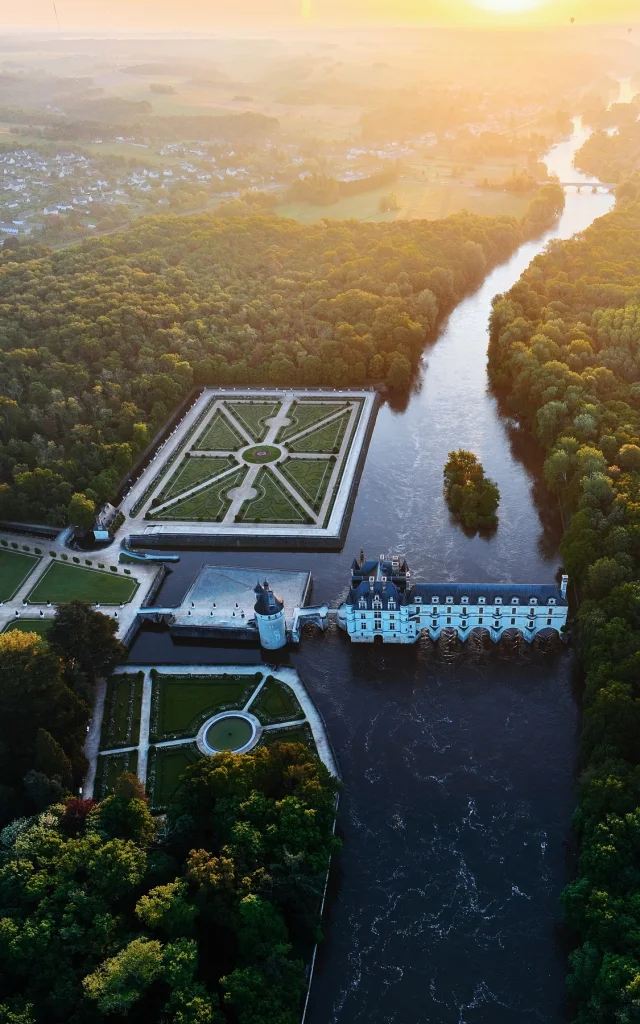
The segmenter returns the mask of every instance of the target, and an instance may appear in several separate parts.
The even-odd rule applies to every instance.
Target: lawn
[[[143,683],[143,672],[132,674],[116,674],[108,680],[101,736],[101,749],[111,749],[123,746],[137,745],[139,743],[140,723]]]
[[[305,512],[293,500],[268,467],[262,467],[258,473],[254,485],[258,493],[257,497],[248,500],[243,504],[237,517],[237,521],[261,523],[304,523],[308,520]]]
[[[154,748],[150,749],[149,764],[150,772],[149,785],[151,806],[155,809],[167,806],[179,783],[181,775],[188,767],[196,762],[201,756],[195,744],[184,744],[186,745],[166,748]]]
[[[228,401],[224,403],[232,415],[255,441],[259,442],[263,440],[268,430],[265,421],[273,417],[278,413],[281,403],[276,401],[272,402],[232,402]]]
[[[218,410],[213,417],[205,431],[193,446],[194,450],[221,451],[235,451],[246,444],[245,440],[233,427],[226,416]]]
[[[11,621],[2,629],[4,633],[14,630],[25,632],[33,632],[45,638],[54,622],[53,618],[45,619],[38,618],[34,619],[16,618],[15,621]]]
[[[291,424],[280,429],[276,441],[281,442],[318,422],[322,421],[330,415],[338,412],[346,408],[345,404],[327,403],[316,403],[294,402],[290,409],[288,414]]]
[[[234,464],[230,457],[193,457],[185,456],[159,495],[159,502],[165,501],[180,494],[205,481],[214,478]]]
[[[242,709],[261,679],[261,674],[236,676],[228,675],[196,676],[159,674],[153,676],[154,689],[151,731],[156,739],[168,739],[183,736],[195,736],[201,724],[208,718],[224,710]]]
[[[40,556],[0,549],[0,602],[8,601],[13,597],[29,574],[40,560]]]
[[[29,604],[64,603],[74,600],[83,600],[91,603],[112,604],[128,603],[132,598],[139,585],[136,579],[111,573],[53,561],[42,576],[27,598]]]
[[[321,426],[289,445],[290,450],[295,452],[322,453],[338,453],[351,416],[348,412],[343,415],[323,426]]]
[[[327,218],[338,220],[351,219],[372,222],[421,219],[440,219],[464,209],[476,214],[522,216],[531,197],[518,195],[508,192],[480,188],[445,178],[439,182],[411,180],[400,180],[388,186],[341,199],[336,203],[329,206],[319,206],[300,201],[279,205],[274,210],[278,215],[295,219],[302,223],[311,223]],[[395,193],[399,206],[399,210],[382,212],[379,207],[381,196]]]
[[[301,495],[315,512],[319,511],[329,485],[336,461],[329,458],[289,458],[279,466],[280,470],[291,484]]]
[[[203,488],[198,492],[183,499],[157,513],[152,511],[148,513],[149,517],[161,520],[184,521],[222,521],[232,501],[226,496],[229,490],[240,485],[247,471],[247,467],[243,467]]]
[[[288,686],[273,677],[269,677],[255,700],[248,709],[263,725],[267,725],[301,719],[305,717],[293,690]]]
[[[98,801],[103,799],[114,791],[115,784],[119,776],[127,772],[136,773],[137,769],[138,752],[135,750],[130,752],[105,755],[98,755],[96,777],[94,787],[94,799]]]

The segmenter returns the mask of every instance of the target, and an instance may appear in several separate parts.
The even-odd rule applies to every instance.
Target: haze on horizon
[[[55,0],[60,29],[63,34],[80,32],[209,33],[232,28],[246,34],[276,27],[343,25],[368,27],[388,23],[466,27],[571,25],[571,17],[578,26],[601,22],[633,24],[638,17],[638,5],[631,0],[299,0],[181,0],[113,0],[108,4],[98,0]],[[5,32],[59,33],[54,0],[25,0],[21,4],[3,12],[2,27]]]

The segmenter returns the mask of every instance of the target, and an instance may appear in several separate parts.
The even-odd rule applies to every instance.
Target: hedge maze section
[[[338,454],[351,416],[346,412],[345,414],[314,430],[301,436],[297,439],[292,440],[288,447],[293,452]]]
[[[288,458],[280,467],[282,474],[296,491],[303,497],[314,512],[319,512],[331,480],[335,465],[335,459],[319,458]]]
[[[317,544],[334,548],[346,529],[377,408],[376,392],[247,390],[206,389],[134,485],[129,507],[131,542],[139,546],[171,544],[187,546],[196,542],[213,546],[278,547],[285,540],[300,546]]]
[[[240,511],[239,518],[242,522],[265,523],[282,523],[286,524],[297,523],[303,524],[310,519],[305,512],[296,502],[269,468],[263,467],[259,472],[253,484],[258,493],[256,497],[245,502]]]
[[[197,451],[202,450],[219,452],[226,451],[236,451],[247,443],[242,436],[231,424],[228,418],[223,412],[218,410],[214,415],[209,425],[195,442],[193,449]]]
[[[227,402],[226,407],[237,421],[255,442],[260,442],[264,440],[268,431],[268,427],[266,421],[276,416],[281,407],[281,402],[265,403],[246,401],[242,402]]]
[[[290,424],[281,428],[276,438],[276,442],[280,443],[321,421],[325,420],[330,416],[346,409],[346,405],[326,402],[322,403],[316,403],[294,402],[287,414]]]
[[[213,479],[233,466],[233,460],[227,456],[192,456],[184,458],[164,489],[159,496],[159,501],[164,501],[177,496],[208,480]]]
[[[166,520],[180,520],[190,522],[212,522],[222,521],[232,501],[228,496],[228,491],[241,484],[247,472],[246,468],[240,468],[233,473],[227,475],[205,487],[200,488],[178,501],[155,512],[150,512],[150,518]]]

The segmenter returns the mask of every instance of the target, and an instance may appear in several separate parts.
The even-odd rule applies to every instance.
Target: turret
[[[258,628],[261,645],[268,650],[278,649],[286,645],[286,628],[284,606],[284,602],[274,594],[267,580],[262,585],[258,582],[254,590],[256,597],[256,602],[254,607],[256,624]]]
[[[561,597],[566,600],[569,579],[569,575],[562,575],[561,587],[560,589]]]

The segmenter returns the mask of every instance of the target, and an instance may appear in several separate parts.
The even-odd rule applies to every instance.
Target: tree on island
[[[449,509],[468,529],[493,529],[498,525],[496,512],[500,501],[500,494],[497,484],[485,476],[483,466],[472,452],[461,449],[450,453],[444,468],[444,483],[445,495]]]

